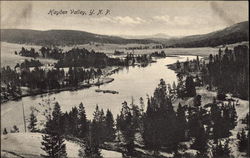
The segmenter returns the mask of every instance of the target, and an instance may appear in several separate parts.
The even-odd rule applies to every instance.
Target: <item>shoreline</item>
[[[54,89],[46,91],[40,91],[32,93],[29,93],[18,96],[17,97],[2,101],[1,99],[1,104],[7,103],[7,102],[11,101],[15,101],[19,100],[24,97],[31,96],[33,96],[45,94],[59,93],[65,91],[72,91],[84,89],[89,88],[95,86],[99,86],[105,84],[107,84],[115,80],[114,79],[114,78],[105,77],[101,78],[103,79],[102,81],[86,84],[80,85],[76,87],[66,87],[58,89]]]
[[[168,69],[172,70],[176,73],[179,73],[180,71],[181,70],[176,67],[176,63],[171,64],[165,65]],[[182,63],[182,62],[181,61],[181,63]]]
[[[114,81],[114,78],[108,77],[107,76],[111,75],[119,71],[122,67],[119,66],[119,67],[114,68],[105,73],[104,75],[97,80],[93,80],[93,83],[81,84],[79,86],[75,87],[73,86],[60,88],[60,89],[42,90],[37,91],[32,93],[28,92],[29,93],[24,94],[14,97],[3,100],[1,98],[1,104],[4,104],[9,102],[10,101],[17,101],[24,97],[40,95],[45,94],[59,93],[63,91],[73,91],[77,90],[86,89],[95,86],[99,86],[101,85],[110,83]]]

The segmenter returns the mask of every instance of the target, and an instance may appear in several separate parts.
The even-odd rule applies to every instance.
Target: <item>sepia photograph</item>
[[[248,1],[0,1],[1,19],[0,27],[1,83],[1,158],[249,158],[249,38]]]

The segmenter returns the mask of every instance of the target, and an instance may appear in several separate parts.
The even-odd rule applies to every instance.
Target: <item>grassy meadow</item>
[[[173,48],[155,49],[151,49],[154,44],[126,44],[122,45],[118,44],[100,44],[94,43],[96,44],[89,44],[70,46],[64,46],[59,48],[61,48],[65,51],[67,51],[75,47],[81,48],[85,48],[89,50],[94,50],[98,52],[102,52],[108,54],[106,55],[110,55],[113,54],[115,50],[123,51],[126,53],[134,52],[136,54],[149,54],[156,51],[160,51],[164,50],[167,55],[192,55],[207,56],[210,54],[215,54],[217,53],[219,48],[204,47],[198,48]],[[26,59],[30,59],[29,57],[25,57],[17,55],[15,55],[15,51],[19,52],[21,49],[23,47],[27,49],[34,48],[37,52],[41,47],[42,46],[33,45],[15,44],[11,43],[1,42],[1,67],[9,65],[10,67],[14,67],[17,63],[21,63],[22,62]],[[148,46],[151,48],[131,51],[133,50],[126,50],[126,48],[131,47],[138,47],[141,46]],[[48,59],[38,58],[43,64],[52,63],[56,62],[56,61],[52,59]]]
[[[24,61],[26,59],[32,59],[29,57],[24,57],[19,55],[15,55],[15,51],[19,52],[21,49],[23,47],[27,49],[34,48],[36,51],[40,49],[41,47],[41,46],[17,44],[8,43],[4,42],[1,42],[1,67],[8,66],[10,66],[12,68],[18,63],[20,63]],[[46,59],[38,58],[43,64],[54,63],[55,61],[56,60],[50,59]]]

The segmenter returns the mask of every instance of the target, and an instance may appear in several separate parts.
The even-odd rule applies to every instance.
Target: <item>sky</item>
[[[1,28],[5,29],[10,28],[41,30],[61,29],[68,30],[80,30],[99,34],[112,35],[151,35],[161,33],[171,36],[183,36],[199,34],[203,34],[218,30],[234,24],[240,22],[248,20],[248,1],[163,1],[96,1],[92,2],[86,1],[12,1],[1,1]],[[76,11],[78,10],[86,13],[86,15],[82,14],[72,14],[72,10]],[[64,14],[49,14],[52,9],[53,13],[57,12],[64,11]],[[94,10],[94,15],[89,15],[91,10]]]

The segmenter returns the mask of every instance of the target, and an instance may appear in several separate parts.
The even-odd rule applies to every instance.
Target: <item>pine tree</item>
[[[230,114],[231,118],[230,116],[231,126],[230,126],[232,130],[237,124],[237,120],[238,118],[236,110],[234,104],[230,109],[231,114],[230,112],[231,116]]]
[[[221,108],[219,108],[217,104],[212,104],[211,108],[210,112],[211,110],[211,114],[210,114],[212,126],[213,132],[213,136],[212,136],[215,141],[216,143],[218,139],[222,137],[223,137],[224,131],[221,130],[222,126],[223,128],[223,123],[222,112]]]
[[[100,118],[100,116],[101,110],[100,112],[99,107],[97,104],[94,112],[93,115],[93,120],[94,120],[98,122],[99,122]]]
[[[145,106],[144,101],[142,97],[141,96],[139,100],[140,104],[140,110],[142,114],[144,111]]]
[[[197,107],[201,106],[201,95],[198,95],[194,97],[193,103],[195,107]]]
[[[7,130],[8,129],[4,128],[3,135],[4,135],[8,134]]]
[[[63,138],[59,135],[54,133],[50,133],[52,134],[48,134],[42,135],[43,142],[41,142],[42,146],[44,146],[40,148],[42,149],[48,154],[46,155],[40,155],[47,158],[66,158],[67,156],[66,150],[66,146],[65,146]]]
[[[246,133],[244,129],[243,128],[240,134],[240,131],[237,135],[238,140],[239,138],[239,142],[238,147],[240,152],[248,152],[246,151],[250,149],[248,148],[249,146],[249,141],[248,143],[249,138],[247,138]]]
[[[192,148],[199,151],[201,153],[205,154],[207,151],[208,147],[207,143],[208,139],[206,135],[205,130],[202,124],[199,128],[198,133],[195,138],[195,140],[191,147]]]
[[[222,105],[222,107],[223,115],[221,119],[222,119],[221,122],[222,120],[221,126],[221,130],[222,132],[220,133],[224,134],[220,137],[228,137],[230,135],[231,123],[229,111],[228,107],[226,107]]]
[[[133,122],[133,116],[132,116],[130,108],[128,107],[126,102],[124,102],[122,108],[120,115],[118,121],[119,119],[118,129],[120,130],[123,137],[123,142],[125,143],[125,147],[127,151],[126,153],[129,157],[130,156],[134,154],[134,148],[135,132],[135,128]]]
[[[121,121],[122,123],[120,115],[118,113],[116,119],[116,123],[117,137],[118,141],[121,141],[121,137],[120,133],[122,124]]]
[[[113,116],[110,110],[108,109],[106,114],[105,121],[105,127],[106,137],[106,141],[114,141],[115,137],[114,121]]]
[[[139,119],[139,131],[142,137],[144,129],[143,128],[143,122],[145,115],[144,109],[145,107],[144,101],[142,97],[140,97],[140,106],[139,110],[140,114]]]
[[[195,83],[194,85],[193,77],[191,76],[187,76],[185,83],[186,97],[194,97],[196,94]]]
[[[71,134],[70,130],[71,132],[70,125],[69,121],[70,123],[69,119],[70,119],[68,112],[65,112],[62,117],[62,121],[63,133],[66,135],[70,135]]]
[[[9,132],[14,133],[19,133],[19,128],[15,125],[14,125],[12,130]]]
[[[100,141],[98,137],[97,138],[98,131],[97,125],[94,119],[93,122],[89,122],[89,131],[85,141],[84,146],[80,149],[79,153],[79,157],[88,158],[100,158],[102,157],[101,154],[99,146],[100,146]],[[83,147],[83,152],[82,150]]]
[[[189,134],[191,137],[197,137],[199,135],[199,131],[201,128],[201,121],[199,117],[199,112],[197,112],[190,109],[192,108],[189,108],[188,120],[188,124]]]
[[[132,116],[130,112],[128,112],[123,121],[124,121],[124,124],[127,125],[127,126],[122,129],[122,133],[124,137],[125,141],[125,146],[127,150],[127,154],[129,155],[133,155],[134,149],[134,144],[135,136],[134,138],[135,130],[133,126]]]
[[[181,67],[179,60],[177,60],[176,64],[176,68],[178,69],[182,68]]]
[[[185,140],[185,136],[187,125],[186,117],[185,115],[185,111],[184,107],[181,107],[183,106],[179,103],[177,110],[176,117],[177,115],[177,122],[176,127],[177,125],[177,135],[176,133],[177,139],[179,139],[181,141]]]
[[[37,119],[34,113],[34,109],[31,109],[31,114],[30,115],[28,128],[30,132],[36,132],[37,131],[36,127],[37,123]]]
[[[175,140],[177,129],[176,125],[177,123],[176,114],[173,108],[170,97],[167,93],[166,90],[166,86],[165,81],[161,79],[160,83],[154,92],[154,96],[149,99],[148,102],[148,107],[145,115],[144,122],[144,129],[143,138],[146,145],[148,147],[156,151],[162,146],[166,147],[170,150],[171,150],[177,147],[178,140],[176,138]]]
[[[177,95],[178,97],[183,99],[183,98],[185,95],[185,88],[183,79],[183,75],[180,73],[177,74],[178,80],[178,82],[176,90],[177,91]]]
[[[141,122],[141,114],[140,110],[138,106],[134,104],[132,104],[131,113],[132,111],[132,119],[134,128],[137,130],[139,129]]]
[[[87,121],[85,109],[82,103],[80,103],[78,110],[78,115],[79,123],[78,121],[79,126],[78,124],[79,130],[78,130],[79,132],[79,137],[81,138],[85,138],[88,130],[88,126]]]
[[[214,146],[212,150],[212,154],[214,158],[229,158],[230,156],[230,150],[229,145],[228,147],[229,142],[227,139],[224,143],[224,144],[223,146],[220,140],[215,146]]]
[[[79,124],[78,115],[78,109],[75,107],[73,107],[71,111],[69,113],[69,133],[72,135],[77,137],[79,132],[78,131],[78,122]]]
[[[144,129],[143,133],[143,137],[144,143],[146,147],[155,150],[153,151],[158,151],[161,145],[158,138],[159,137],[158,132],[157,123],[155,111],[154,106],[151,102],[151,100],[152,99],[148,98],[147,108],[145,116],[143,120],[143,129]]]
[[[198,70],[200,69],[200,63],[199,56],[196,57],[196,62]]]
[[[83,155],[82,157],[85,158],[102,158],[100,150],[98,145],[90,141],[92,140],[88,139],[87,140],[84,147],[84,154],[81,155]],[[79,154],[80,158],[81,156]]]
[[[62,131],[63,133],[62,119],[62,115],[63,115],[61,111],[61,108],[58,102],[56,102],[54,106],[54,108],[52,112],[52,116],[51,125],[52,125],[54,126],[50,129],[53,130],[54,130],[54,132],[59,134],[63,134]]]
[[[94,117],[92,123],[92,128],[94,132],[93,134],[92,132],[93,136],[94,137],[95,137],[98,142],[98,144],[102,144],[104,142],[106,133],[105,132],[105,118],[103,109],[99,110],[99,109],[98,105],[97,105],[93,115],[94,115]]]
[[[60,107],[61,106],[57,103],[56,103],[52,112],[52,117],[47,120],[45,128],[45,135],[42,136],[43,141],[41,142],[42,146],[41,149],[43,149],[47,154],[48,155],[43,155],[41,156],[50,158],[52,157],[55,158],[63,158],[67,157],[66,148],[65,143],[64,145],[64,140],[61,134],[62,134],[62,121],[61,123],[62,117],[62,113]]]

